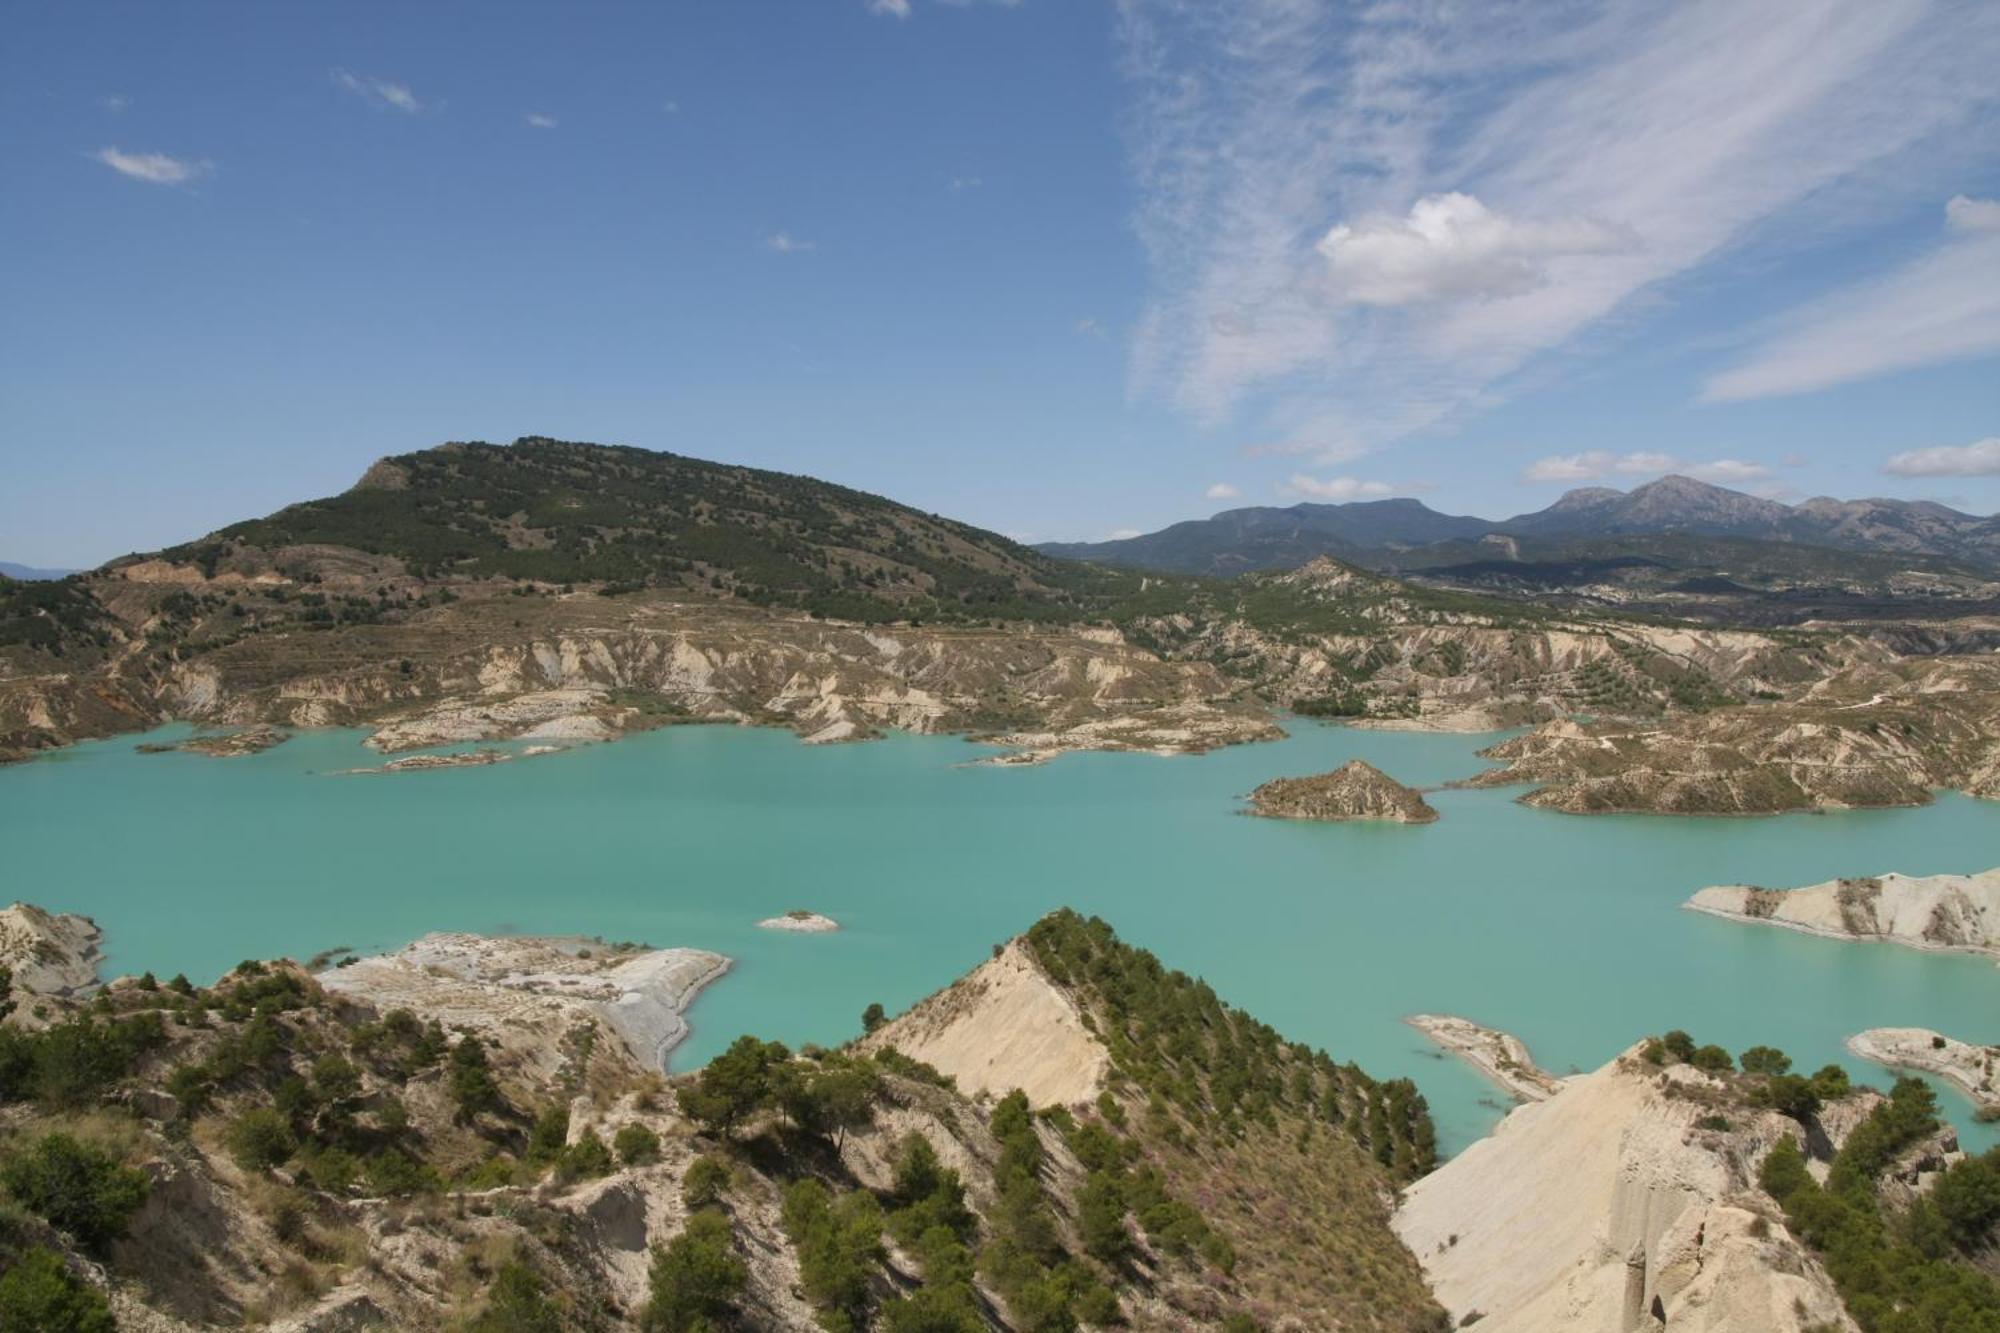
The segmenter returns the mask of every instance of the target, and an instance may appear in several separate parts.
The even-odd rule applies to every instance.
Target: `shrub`
[[[865,1033],[873,1033],[888,1022],[885,1008],[879,1003],[871,1003],[864,1010],[862,1016],[862,1025]]]
[[[804,1293],[809,1302],[831,1319],[844,1318],[852,1327],[865,1327],[872,1293],[872,1276],[883,1257],[881,1239],[885,1222],[879,1205],[871,1195],[858,1190],[834,1199],[819,1181],[807,1179],[794,1183],[785,1193],[781,1221],[798,1257]]]
[[[1739,1062],[1741,1069],[1746,1073],[1772,1076],[1788,1074],[1792,1061],[1781,1050],[1765,1045],[1757,1045],[1742,1052]]]
[[[1660,1038],[1661,1044],[1667,1053],[1684,1062],[1691,1061],[1696,1051],[1696,1046],[1689,1034],[1681,1030],[1671,1030]]]
[[[686,1333],[713,1328],[724,1321],[747,1279],[747,1267],[733,1251],[730,1224],[720,1213],[704,1210],[692,1215],[682,1233],[664,1246],[655,1248],[650,1271],[650,1298],[641,1323],[648,1333]]]
[[[739,1121],[766,1105],[772,1091],[771,1078],[773,1068],[789,1059],[789,1051],[780,1043],[767,1043],[746,1034],[704,1067],[695,1083],[679,1088],[676,1098],[682,1110],[709,1132],[727,1135]]]
[[[1132,1240],[1125,1224],[1126,1205],[1117,1178],[1107,1171],[1097,1170],[1090,1175],[1077,1197],[1077,1226],[1086,1251],[1099,1260],[1114,1267],[1125,1261],[1132,1253]]]
[[[660,1142],[658,1137],[648,1126],[635,1122],[630,1122],[620,1127],[614,1136],[613,1145],[619,1159],[628,1166],[639,1166],[658,1159]]]
[[[540,1113],[530,1131],[526,1157],[532,1163],[545,1164],[559,1160],[567,1145],[570,1115],[568,1104],[559,1102],[549,1106]]]
[[[102,1294],[73,1275],[56,1252],[37,1246],[20,1255],[0,1276],[0,1329],[31,1331],[35,1333],[115,1333],[116,1325]]]
[[[564,1150],[561,1163],[563,1174],[578,1178],[596,1178],[607,1174],[615,1167],[611,1152],[593,1129],[587,1129]]]
[[[280,1165],[291,1158],[299,1145],[288,1118],[275,1109],[259,1107],[245,1111],[228,1130],[228,1141],[232,1156],[244,1170],[265,1170]]]
[[[467,1123],[481,1113],[500,1110],[504,1102],[492,1077],[483,1043],[469,1032],[450,1051],[449,1086],[459,1123]]]
[[[485,1307],[465,1325],[466,1333],[563,1333],[567,1327],[561,1307],[546,1293],[543,1282],[531,1267],[516,1260],[502,1264],[490,1289]]]
[[[1718,1045],[1710,1044],[1699,1048],[1688,1058],[1688,1062],[1700,1070],[1712,1074],[1726,1073],[1733,1068],[1733,1060],[1727,1051]]]
[[[147,1198],[151,1182],[143,1172],[122,1167],[115,1159],[60,1132],[47,1134],[31,1147],[0,1164],[0,1183],[23,1205],[91,1250],[100,1250],[125,1233],[131,1219]]]
[[[692,1211],[711,1206],[717,1203],[731,1182],[731,1170],[725,1162],[716,1157],[705,1155],[696,1158],[690,1165],[682,1180],[682,1195],[684,1203]]]

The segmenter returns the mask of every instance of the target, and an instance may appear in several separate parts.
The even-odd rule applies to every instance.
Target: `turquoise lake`
[[[1047,910],[1066,904],[1094,914],[1284,1032],[1384,1076],[1414,1076],[1454,1151],[1488,1130],[1502,1112],[1495,1090],[1398,1021],[1413,1011],[1450,1011],[1518,1033],[1554,1071],[1593,1068],[1644,1035],[1677,1026],[1736,1051],[1760,1042],[1781,1046],[1807,1071],[1832,1060],[1879,1084],[1884,1074],[1844,1055],[1842,1038],[1867,1026],[1926,1025],[1972,1040],[2000,1040],[2000,970],[1987,961],[1745,927],[1677,910],[1695,888],[1729,881],[1793,887],[1847,874],[1971,872],[2000,864],[2000,806],[1944,794],[1929,808],[1732,820],[1567,816],[1517,805],[1517,790],[1437,791],[1432,826],[1309,825],[1241,817],[1241,795],[1269,777],[1319,772],[1360,756],[1411,785],[1437,784],[1479,771],[1486,737],[1377,732],[1292,720],[1290,739],[1186,758],[1079,753],[1033,769],[967,765],[984,752],[961,739],[900,736],[865,744],[807,748],[783,731],[691,726],[496,766],[366,777],[330,774],[379,761],[352,731],[315,732],[246,759],[135,752],[136,736],[84,745],[0,771],[0,896],[93,915],[107,931],[107,975],[145,970],[209,981],[242,958],[394,948],[429,930],[574,933],[716,949],[737,965],[698,1001],[675,1067],[694,1066],[742,1032],[831,1045],[852,1036],[869,1001],[896,1011],[965,972]],[[758,931],[754,921],[796,906],[833,914],[846,928],[833,936]],[[1963,1100],[1940,1093],[1970,1148],[2000,1142],[2000,1126],[1972,1126]]]

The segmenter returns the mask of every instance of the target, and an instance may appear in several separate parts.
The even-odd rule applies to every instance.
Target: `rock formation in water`
[[[1948,1083],[1973,1102],[1980,1120],[2000,1120],[2000,1045],[1975,1045],[1923,1028],[1874,1028],[1850,1037],[1846,1045],[1858,1057],[1895,1070],[1929,1073]]]
[[[14,990],[40,996],[72,996],[96,986],[101,956],[101,930],[90,918],[73,914],[53,914],[31,904],[16,902],[0,912],[0,966],[10,970]]]
[[[1545,1101],[1562,1089],[1563,1080],[1536,1065],[1525,1043],[1510,1033],[1483,1026],[1457,1016],[1420,1014],[1404,1020],[1447,1050],[1460,1057],[1521,1102]]]
[[[1300,778],[1278,778],[1262,784],[1250,795],[1253,813],[1267,817],[1321,821],[1382,820],[1412,824],[1433,822],[1439,816],[1417,790],[1402,785],[1365,761],[1357,759],[1330,773]]]
[[[764,919],[757,923],[759,928],[778,931],[798,933],[833,933],[840,929],[840,923],[829,916],[801,909],[795,909],[777,916]]]
[[[440,933],[425,936],[393,954],[358,959],[320,974],[323,988],[383,1010],[403,1008],[443,1022],[453,1029],[475,1032],[496,1047],[516,1054],[540,1075],[553,1076],[583,1032],[592,1032],[612,1050],[622,1052],[638,1072],[662,1072],[669,1052],[688,1034],[684,1011],[703,987],[724,975],[731,960],[700,949],[658,949],[561,939]]]
[[[1793,890],[1773,890],[1744,884],[1700,889],[1685,905],[1688,909],[1743,922],[1772,925],[1838,939],[1887,941],[1915,948],[1983,953],[2000,961],[2000,872],[2000,868],[1974,874],[1915,877],[1892,873],[1878,877],[1842,879]]]

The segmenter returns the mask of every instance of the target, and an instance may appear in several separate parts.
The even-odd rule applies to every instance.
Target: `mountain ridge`
[[[1153,533],[1105,542],[1041,543],[1036,550],[1063,558],[1175,572],[1220,574],[1290,566],[1322,553],[1367,563],[1371,553],[1414,549],[1440,542],[1524,537],[1567,538],[1681,534],[1953,558],[2000,568],[2000,516],[1973,515],[1933,502],[1876,497],[1850,500],[1814,496],[1793,506],[1673,474],[1626,491],[1590,486],[1566,492],[1544,509],[1497,520],[1439,513],[1415,498],[1225,510],[1205,520],[1188,520]]]

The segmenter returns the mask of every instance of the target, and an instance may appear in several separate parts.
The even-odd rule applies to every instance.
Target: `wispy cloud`
[[[1522,474],[1524,481],[1543,483],[1569,483],[1599,480],[1613,476],[1656,476],[1675,473],[1720,485],[1739,485],[1766,480],[1773,474],[1771,468],[1763,464],[1727,458],[1704,462],[1689,462],[1669,453],[1644,451],[1618,454],[1600,449],[1569,454],[1547,456],[1532,463]]]
[[[795,237],[786,231],[781,230],[769,234],[765,239],[765,246],[774,252],[786,254],[809,252],[817,248],[816,242]]]
[[[104,111],[111,114],[120,114],[130,106],[130,100],[127,96],[120,94],[112,94],[101,98],[99,104]]]
[[[1751,353],[1746,360],[1709,380],[1702,393],[1703,401],[1720,402],[1804,393],[1908,369],[2000,352],[2000,201],[1958,197],[1946,204],[1946,238],[1929,253],[1886,274],[1810,304],[1783,319],[1782,331]]]
[[[1474,413],[1505,398],[1513,373],[1716,256],[1815,193],[1938,136],[1996,93],[1987,71],[2000,64],[2000,7],[1911,0],[1806,0],[1775,8],[1712,0],[1665,6],[1630,0],[1452,6],[1433,0],[1231,0],[1119,0],[1121,46],[1134,97],[1127,138],[1142,197],[1136,221],[1154,274],[1151,298],[1133,343],[1132,390],[1165,397],[1207,422],[1252,419],[1256,433],[1310,451],[1317,439],[1354,452]]]
[[[552,129],[557,127],[559,122],[556,117],[544,113],[534,112],[528,112],[524,114],[524,123],[529,127],[541,129]]]
[[[395,81],[357,74],[343,68],[335,68],[330,71],[330,77],[336,86],[375,106],[394,109],[405,113],[414,114],[426,109],[426,104],[416,97],[408,86]]]
[[[1079,318],[1075,323],[1074,330],[1076,334],[1101,341],[1108,340],[1108,334],[1099,320],[1093,317]]]
[[[911,17],[912,9],[910,0],[868,0],[868,13],[904,19]]]
[[[955,176],[948,181],[947,188],[953,193],[980,188],[984,183],[979,176]]]
[[[214,165],[208,161],[179,158],[162,153],[127,153],[115,147],[105,147],[91,155],[94,159],[125,176],[150,183],[171,186],[186,185],[213,173]]]
[[[1343,502],[1360,499],[1380,498],[1394,494],[1395,488],[1378,481],[1363,480],[1348,476],[1319,479],[1303,473],[1294,473],[1278,488],[1280,496],[1320,501]]]
[[[1242,493],[1239,488],[1232,484],[1219,482],[1209,486],[1204,492],[1205,498],[1218,501],[1231,500],[1240,498]]]
[[[1892,475],[1908,477],[1970,476],[2000,476],[2000,437],[1989,437],[1965,446],[1939,446],[1898,453],[1886,460],[1883,470]]]

